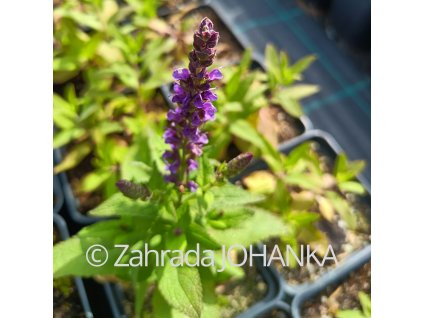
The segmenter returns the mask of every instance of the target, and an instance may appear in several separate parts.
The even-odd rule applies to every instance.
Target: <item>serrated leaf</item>
[[[161,268],[158,268],[158,274],[159,278],[158,287],[164,299],[172,306],[189,317],[196,318],[202,317],[201,316],[203,306],[202,295],[202,287],[199,273],[197,267],[189,267],[185,266],[177,267],[171,266],[168,257],[165,261],[165,266]]]
[[[113,246],[116,244],[125,244],[132,245],[140,239],[140,234],[126,230],[121,221],[113,220],[111,221],[103,221],[87,227],[82,230],[76,235],[65,241],[56,244],[53,249],[53,271],[54,277],[58,277],[71,275],[75,276],[90,277],[97,275],[117,275],[124,278],[128,276],[128,269],[114,266],[114,263],[118,258],[122,250]],[[87,250],[93,245],[99,245],[104,246],[108,252],[107,262],[102,266],[97,267],[89,264],[86,257]],[[99,251],[95,258],[99,259],[106,256]]]
[[[220,244],[228,246],[238,244],[245,246],[260,242],[272,237],[283,236],[287,228],[280,218],[265,210],[257,208],[249,208],[253,214],[242,222],[240,222],[237,226],[222,230],[211,228],[208,231],[213,238]]]
[[[143,162],[139,161],[133,161],[127,160],[122,163],[121,168],[121,175],[122,179],[133,181],[137,183],[147,183],[150,179],[151,174],[152,172],[152,168],[148,165]]]
[[[140,218],[147,220],[152,220],[157,217],[158,209],[155,205],[151,203],[138,200],[134,200],[124,196],[122,193],[116,193],[109,198],[98,206],[89,212],[89,215],[101,217],[118,216],[130,216]]]
[[[209,209],[210,210],[219,209],[223,209],[231,207],[241,207],[242,205],[246,205],[256,203],[262,201],[265,197],[261,195],[251,193],[237,186],[230,184],[225,184],[227,185],[213,187],[209,190],[213,195],[214,199]]]
[[[216,249],[220,248],[220,244],[219,244],[211,237],[210,236],[205,229],[205,228],[195,223],[191,223],[189,226],[187,234],[187,238],[190,243],[194,245],[197,243],[199,243],[202,249]]]

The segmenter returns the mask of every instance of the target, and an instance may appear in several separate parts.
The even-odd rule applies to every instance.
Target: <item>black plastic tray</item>
[[[86,289],[83,280],[76,276],[73,280],[78,292],[82,307],[86,318],[92,318],[94,317],[89,300],[88,299]],[[58,231],[61,240],[65,240],[69,238],[69,232],[65,220],[61,216],[57,214],[53,214],[53,223],[56,227]]]
[[[64,202],[64,197],[61,185],[58,176],[53,176],[53,202],[53,213],[55,214],[60,212],[63,206]]]
[[[74,195],[66,173],[67,172],[63,172],[57,175],[57,176],[61,185],[62,191],[64,198],[65,207],[63,215],[75,224],[71,224],[73,228],[73,226],[80,227],[92,224],[106,218],[93,217],[82,214],[78,209],[78,201]],[[57,161],[55,162],[57,163],[61,161],[63,156],[63,149],[54,149],[54,157]]]

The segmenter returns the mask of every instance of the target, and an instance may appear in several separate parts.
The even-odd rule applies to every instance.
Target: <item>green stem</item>
[[[143,316],[142,313],[145,296],[147,289],[147,284],[144,280],[143,282],[134,282],[133,287],[134,285],[135,297],[135,316],[136,318],[140,318]]]

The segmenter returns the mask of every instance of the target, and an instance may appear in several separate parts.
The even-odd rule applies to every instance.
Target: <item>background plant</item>
[[[337,318],[370,318],[371,316],[371,301],[369,295],[368,295],[363,292],[359,292],[358,295],[361,306],[361,311],[360,309],[344,310],[339,310],[336,315]]]
[[[315,57],[307,57],[297,62],[294,66],[290,67],[276,59],[272,59],[277,53],[273,46],[268,46],[266,50],[266,66],[269,71],[265,72],[253,66],[251,50],[245,52],[239,64],[222,68],[224,76],[221,91],[221,96],[216,105],[219,110],[216,121],[211,123],[207,128],[210,132],[214,144],[219,145],[208,155],[218,158],[223,158],[235,147],[240,151],[251,151],[257,156],[262,156],[270,166],[277,170],[281,168],[278,152],[274,149],[277,145],[276,137],[270,139],[262,134],[258,128],[260,109],[275,105],[280,106],[292,116],[299,117],[303,113],[290,111],[291,105],[296,104],[300,110],[300,100],[317,92],[319,86],[308,84],[296,84],[298,80],[302,79],[301,73],[307,68]],[[289,59],[284,51],[279,54],[284,57],[283,61]]]
[[[244,178],[243,182],[250,191],[266,195],[266,199],[262,206],[279,214],[288,228],[281,237],[282,242],[291,246],[298,253],[299,244],[308,244],[319,247],[318,253],[323,257],[329,244],[327,236],[319,229],[316,222],[321,218],[331,223],[337,222],[336,214],[340,216],[346,230],[357,231],[365,231],[367,227],[363,217],[348,198],[352,195],[362,195],[366,192],[363,186],[354,178],[363,170],[365,165],[363,161],[348,162],[346,154],[340,154],[332,167],[325,157],[318,154],[310,141],[297,147],[281,159],[282,168],[278,170],[259,170]],[[295,265],[294,261],[289,263]]]
[[[283,51],[278,53],[274,46],[267,44],[265,51],[265,61],[267,72],[267,83],[272,93],[272,97],[271,99],[273,103],[283,108],[286,112],[295,117],[299,117],[304,114],[299,100],[309,97],[319,91],[319,87],[316,85],[301,83],[296,83],[304,79],[302,74],[317,58],[313,55],[306,56],[300,59],[291,65],[287,52]]]
[[[156,17],[158,1],[128,1],[119,7],[116,1],[102,1],[84,2],[67,0],[61,3],[54,11],[54,80],[56,84],[54,98],[55,148],[66,146],[66,154],[60,165],[55,168],[56,173],[74,168],[85,158],[92,157],[93,171],[85,177],[81,184],[80,191],[90,191],[102,187],[106,196],[114,192],[114,183],[120,175],[122,162],[131,160],[130,155],[135,152],[126,150],[134,136],[133,126],[125,118],[137,119],[139,125],[146,125],[144,130],[154,130],[153,126],[162,119],[164,102],[157,99],[157,89],[163,82],[170,79],[169,67],[171,60],[167,53],[173,50],[175,43],[171,38],[157,37],[147,26],[150,20]]]

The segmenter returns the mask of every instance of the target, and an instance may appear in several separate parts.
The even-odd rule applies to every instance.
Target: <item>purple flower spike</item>
[[[174,183],[181,189],[187,188],[191,191],[196,191],[198,185],[190,179],[190,172],[198,168],[197,158],[202,154],[204,145],[208,143],[207,135],[201,132],[201,126],[207,122],[215,118],[216,109],[211,102],[217,100],[217,95],[212,91],[211,82],[222,79],[222,74],[218,68],[208,72],[207,67],[213,64],[216,53],[216,48],[219,38],[219,33],[215,31],[212,21],[205,17],[200,23],[199,28],[195,31],[193,39],[193,49],[189,55],[189,67],[178,69],[172,73],[175,80],[173,87],[174,94],[171,100],[177,104],[177,108],[168,112],[168,126],[164,135],[165,142],[172,148],[164,153],[163,158],[170,173],[165,177],[165,181]]]

